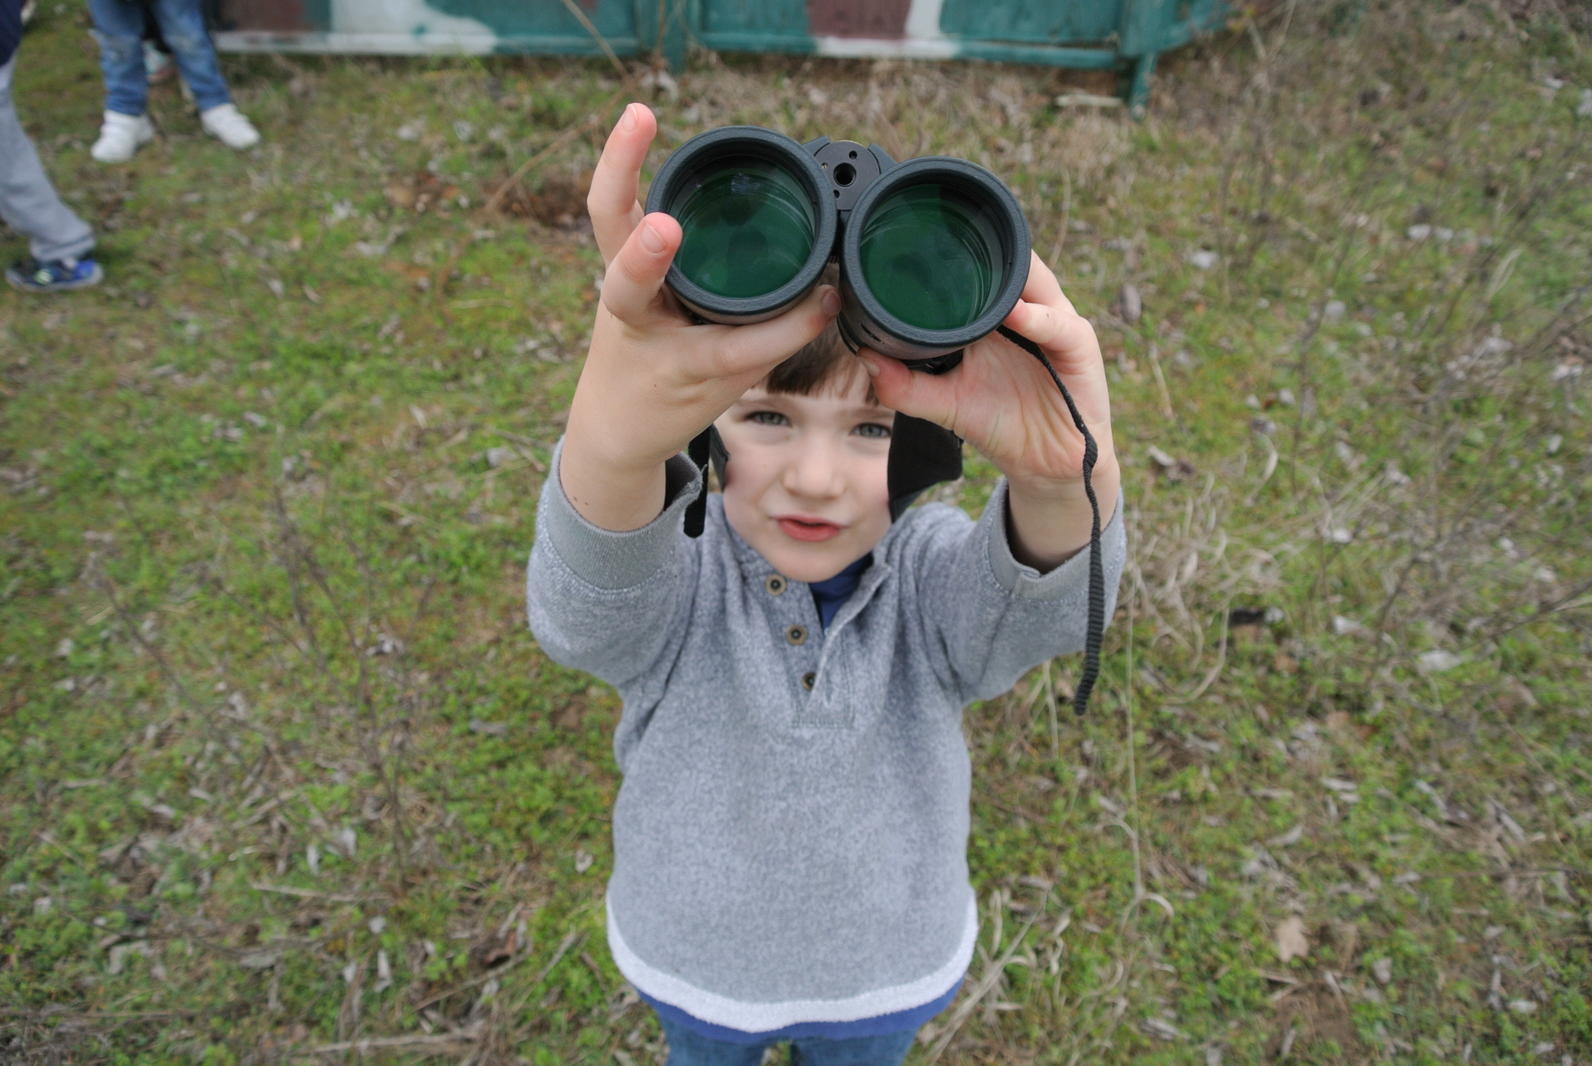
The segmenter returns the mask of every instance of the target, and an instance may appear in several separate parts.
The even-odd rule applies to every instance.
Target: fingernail
[[[839,312],[841,305],[841,299],[838,291],[833,288],[828,288],[821,297],[821,307],[826,314],[832,316]]]
[[[628,103],[622,114],[619,125],[621,130],[628,132],[634,129],[636,122],[634,111],[635,105]]]
[[[863,355],[857,356],[862,362],[866,371],[870,377],[877,377],[880,372],[879,364],[871,357]]]
[[[641,225],[641,233],[640,238],[643,248],[651,254],[657,254],[663,251],[665,244],[664,240],[650,222],[643,221]]]

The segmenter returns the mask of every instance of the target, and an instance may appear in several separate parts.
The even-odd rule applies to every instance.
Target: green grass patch
[[[1592,850],[1587,405],[1592,206],[1585,189],[1590,27],[1562,4],[1338,5],[1239,14],[1236,30],[1164,57],[1145,121],[1058,104],[1072,78],[1046,68],[728,57],[678,73],[678,96],[656,90],[663,152],[704,128],[735,121],[977,160],[1008,179],[1072,300],[1094,322],[1107,357],[1132,554],[1089,717],[1068,711],[1077,662],[1063,658],[966,714],[976,778],[969,857],[983,931],[960,1007],[933,1021],[908,1063],[1555,1063],[1592,1058],[1588,850]],[[369,1062],[661,1062],[661,1034],[614,969],[603,939],[617,696],[542,656],[524,625],[523,572],[539,490],[588,339],[602,261],[582,220],[585,186],[618,103],[607,64],[568,60],[225,56],[233,90],[266,139],[245,156],[206,139],[174,88],[157,88],[150,107],[162,135],[123,168],[86,157],[102,98],[93,47],[74,14],[47,10],[18,57],[20,115],[68,202],[96,227],[106,283],[63,300],[0,294],[0,670],[0,1058],[25,1063],[312,1062],[358,1040],[385,1040]],[[937,496],[975,510],[988,501],[996,471],[970,454],[966,479]],[[508,180],[559,136],[565,148]]]

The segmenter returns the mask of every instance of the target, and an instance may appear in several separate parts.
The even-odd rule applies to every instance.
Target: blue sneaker
[[[25,292],[42,293],[70,291],[97,285],[102,279],[103,273],[99,265],[92,258],[66,259],[46,262],[29,257],[8,268],[5,277],[12,287]]]

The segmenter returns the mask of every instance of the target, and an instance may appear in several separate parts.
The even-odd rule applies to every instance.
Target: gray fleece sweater
[[[682,533],[682,511],[698,490],[701,476],[682,455],[668,463],[668,503],[659,518],[640,530],[615,534],[587,523],[567,501],[557,475],[561,444],[541,494],[527,585],[530,625],[546,655],[615,685],[624,703],[613,746],[623,779],[613,814],[614,867],[607,894],[608,944],[619,970],[641,990],[704,1021],[753,1033],[817,1021],[847,1022],[918,1007],[944,994],[967,971],[978,925],[966,862],[971,768],[960,719],[967,703],[1004,693],[1033,665],[1084,646],[1087,551],[1044,575],[1013,560],[1006,536],[1004,481],[977,523],[958,509],[934,503],[911,509],[888,530],[855,591],[825,630],[806,585],[779,576],[726,522],[719,496],[710,497],[706,531],[696,540]],[[1102,535],[1109,617],[1126,551],[1120,508]]]

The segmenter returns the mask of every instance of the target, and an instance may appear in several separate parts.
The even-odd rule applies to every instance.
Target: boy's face
[[[723,498],[726,516],[734,530],[783,576],[805,582],[826,580],[873,549],[889,529],[887,466],[893,411],[868,400],[868,377],[859,370],[812,395],[776,394],[753,386],[715,424],[729,454]]]

